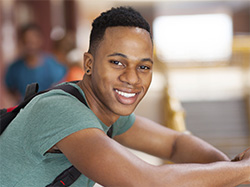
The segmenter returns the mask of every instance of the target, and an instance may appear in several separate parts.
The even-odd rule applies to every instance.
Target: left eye
[[[150,67],[142,65],[143,66],[138,67],[141,69],[145,70],[149,70],[150,68]]]

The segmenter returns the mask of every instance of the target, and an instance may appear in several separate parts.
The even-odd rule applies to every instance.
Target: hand
[[[250,147],[248,148],[244,151],[236,156],[232,161],[234,162],[235,161],[241,161],[244,157],[245,156],[249,155],[247,156],[250,157]]]
[[[243,160],[244,159],[249,159],[250,157],[250,147],[248,148],[244,151],[236,156],[232,161],[234,162]],[[241,184],[250,184],[250,180],[247,181]]]

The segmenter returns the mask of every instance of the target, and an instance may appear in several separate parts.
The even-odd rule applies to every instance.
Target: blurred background
[[[153,79],[150,90],[135,112],[176,130],[191,133],[207,141],[232,157],[250,146],[250,68],[250,0],[199,1],[177,0],[173,1],[163,0],[142,1],[138,0],[118,0],[114,1],[98,0],[0,0],[0,76],[1,80],[0,95],[0,107],[10,107],[16,102],[11,93],[7,88],[4,80],[7,69],[18,56],[21,50],[18,43],[18,27],[28,23],[35,23],[41,28],[43,35],[43,50],[53,55],[63,65],[69,70],[72,65],[77,63],[81,66],[83,52],[87,51],[92,20],[102,12],[114,6],[131,6],[138,10],[147,20],[151,25],[154,41],[154,57],[155,63]]]

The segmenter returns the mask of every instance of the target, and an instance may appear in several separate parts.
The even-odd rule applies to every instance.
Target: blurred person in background
[[[52,52],[56,59],[65,66],[67,67],[68,65],[68,59],[67,57],[68,53],[76,47],[76,42],[75,33],[72,31],[56,31],[58,32],[54,32],[53,40],[52,41],[53,43],[52,48],[53,46]]]
[[[39,91],[47,89],[51,87],[51,86],[64,80],[65,75],[67,71],[66,67],[59,62],[50,54],[46,53],[42,50],[43,44],[43,37],[42,32],[39,26],[33,23],[30,23],[21,27],[18,32],[18,38],[20,46],[20,57],[10,64],[7,70],[5,78],[5,82],[6,86],[10,93],[14,95],[17,101],[24,97],[26,86],[31,83],[35,82],[39,82]]]
[[[67,31],[65,35],[61,38],[54,41],[53,46],[53,53],[58,61],[59,61],[67,67],[67,73],[65,77],[65,81],[71,81],[80,80],[82,79],[84,74],[82,62],[83,52],[79,49],[76,47],[75,38],[75,33],[70,31]]]

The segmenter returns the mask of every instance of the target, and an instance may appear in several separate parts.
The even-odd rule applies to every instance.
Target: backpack
[[[47,90],[38,92],[39,87],[38,83],[34,83],[27,85],[24,99],[19,105],[6,109],[0,109],[0,136],[6,128],[16,116],[22,108],[23,108],[36,96],[54,89],[60,89],[72,95],[78,99],[81,102],[87,106],[87,104],[85,100],[81,94],[78,90],[78,89],[73,86],[69,85],[59,85],[54,87]],[[64,187],[72,185],[80,176],[82,174],[72,165],[61,173],[49,184],[45,187]],[[111,139],[112,137],[113,126],[111,126],[111,127],[107,133],[107,134]],[[77,82],[72,82],[75,83]]]

